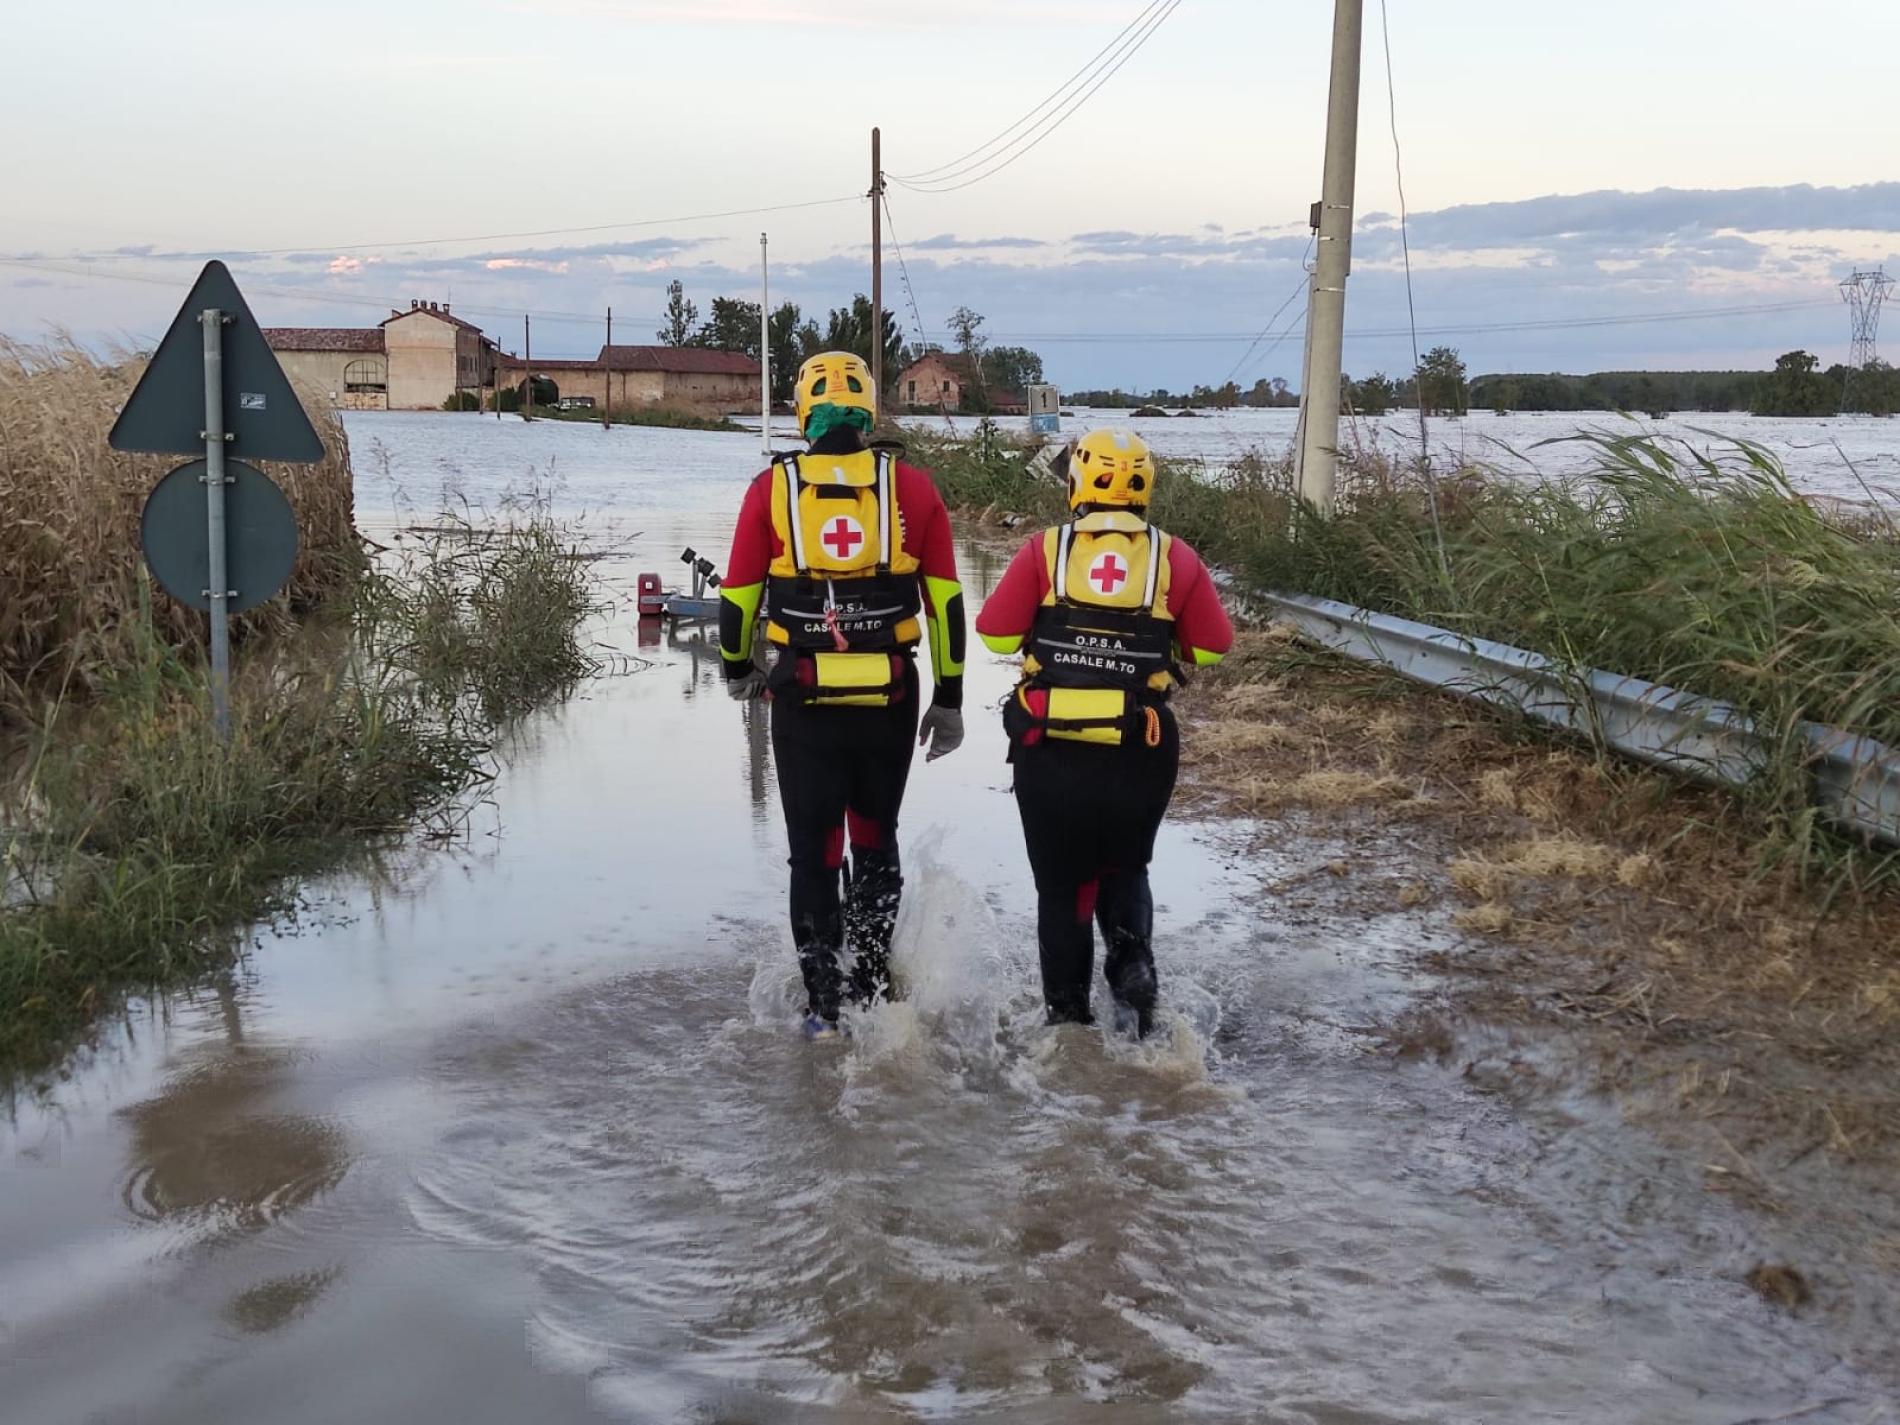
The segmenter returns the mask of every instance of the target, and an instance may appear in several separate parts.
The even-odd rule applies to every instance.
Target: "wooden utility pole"
[[[523,420],[532,421],[533,391],[532,352],[531,337],[531,317],[524,313],[524,368],[525,380],[522,404]]]
[[[609,429],[610,419],[612,376],[612,306],[608,306],[606,314],[606,343],[602,355],[603,378],[602,417],[601,423],[603,430]]]
[[[871,130],[872,272],[871,295],[872,315],[872,368],[875,400],[881,415],[883,400],[883,335],[881,225],[884,183],[881,161],[881,131],[875,127]]]
[[[1339,443],[1346,282],[1350,271],[1362,44],[1363,0],[1336,0],[1328,122],[1315,270],[1310,289],[1308,357],[1302,383],[1303,432],[1297,471],[1300,496],[1321,514],[1332,514]]]

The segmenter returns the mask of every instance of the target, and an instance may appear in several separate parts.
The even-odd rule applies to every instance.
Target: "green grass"
[[[0,814],[5,896],[0,912],[0,1074],[39,1067],[124,994],[181,983],[229,962],[244,926],[288,906],[297,879],[414,832],[446,838],[463,823],[470,794],[492,777],[491,747],[507,720],[560,693],[593,670],[578,631],[594,602],[588,577],[543,517],[517,528],[490,533],[454,526],[402,566],[373,573],[329,623],[266,647],[246,647],[233,693],[234,731],[228,748],[213,740],[200,658],[158,638],[148,614],[130,625],[97,695],[84,704],[54,702],[40,708]]]
[[[1153,517],[1250,586],[1332,598],[1525,647],[1572,667],[1633,675],[1733,703],[1751,715],[1780,751],[1740,802],[1766,857],[1827,875],[1900,879],[1900,857],[1857,845],[1827,829],[1810,802],[1803,720],[1845,727],[1900,747],[1900,530],[1876,513],[1847,514],[1801,498],[1768,450],[1737,441],[1707,453],[1682,442],[1600,430],[1578,435],[1593,457],[1587,479],[1534,482],[1473,467],[1435,478],[1356,453],[1342,461],[1337,514],[1323,521],[1297,500],[1288,463],[1254,456],[1216,473],[1174,461],[1164,466]],[[950,442],[929,434],[911,440],[916,458],[935,469],[949,502],[967,508],[997,507],[1045,519],[1062,517],[1062,490],[1025,473],[1023,448],[1005,440]]]

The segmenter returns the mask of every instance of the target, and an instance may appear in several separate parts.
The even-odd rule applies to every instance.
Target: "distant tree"
[[[798,368],[809,353],[802,339],[801,311],[794,303],[785,302],[771,314],[769,325],[772,397],[774,401],[789,401],[793,395]],[[808,327],[815,339],[816,327]]]
[[[997,346],[988,349],[983,362],[983,372],[986,383],[992,389],[1020,395],[1030,384],[1040,384],[1044,379],[1044,366],[1040,355],[1026,348],[1017,346]]]
[[[978,388],[987,391],[987,381],[984,370],[988,341],[980,332],[986,318],[966,305],[960,305],[948,317],[947,324],[958,351],[968,362]]]
[[[757,360],[760,354],[760,311],[758,302],[720,297],[714,299],[708,319],[692,338],[689,345],[742,354]]]
[[[842,350],[854,352],[868,362],[873,359],[873,324],[871,303],[867,295],[857,294],[848,308],[831,310],[821,344],[815,350]],[[884,372],[887,382],[894,381],[901,368],[902,338],[895,315],[886,309],[881,316]]]
[[[1777,358],[1775,369],[1764,378],[1757,387],[1752,408],[1754,414],[1764,416],[1819,416],[1836,414],[1840,408],[1842,388],[1818,372],[1819,359],[1806,351],[1798,350]]]
[[[1466,366],[1456,349],[1440,346],[1429,351],[1418,366],[1417,381],[1420,402],[1428,414],[1444,412],[1462,415],[1466,409]]]
[[[1347,383],[1347,387],[1353,407],[1360,415],[1377,416],[1386,414],[1395,403],[1397,392],[1393,382],[1381,372],[1360,380]]]
[[[1865,367],[1858,369],[1837,365],[1826,373],[1825,379],[1843,392],[1841,409],[1846,412],[1890,417],[1900,410],[1900,370],[1877,358]]]
[[[1515,381],[1508,379],[1499,379],[1492,382],[1488,389],[1488,398],[1496,415],[1509,415],[1517,408],[1520,398],[1519,389]],[[1473,391],[1477,390],[1474,384]]]
[[[668,287],[668,298],[662,325],[655,333],[659,341],[667,346],[682,347],[691,344],[698,326],[698,311],[696,305],[685,298],[682,283],[676,279]]]

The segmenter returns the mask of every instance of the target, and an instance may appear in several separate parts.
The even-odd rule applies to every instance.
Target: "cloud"
[[[1900,182],[1882,182],[1844,188],[1797,185],[1719,190],[1660,189],[1639,193],[1612,190],[1456,207],[1411,215],[1411,240],[1418,245],[1467,247],[1516,246],[1529,240],[1578,238],[1659,240],[1678,233],[1730,230],[1742,232],[1811,232],[1821,230],[1900,231]]]
[[[1028,249],[1043,248],[1050,245],[1048,240],[1016,236],[981,239],[964,239],[951,234],[940,234],[908,245],[911,250],[920,252],[958,250],[1001,249]]]

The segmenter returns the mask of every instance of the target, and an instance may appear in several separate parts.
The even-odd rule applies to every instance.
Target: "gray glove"
[[[742,702],[759,698],[764,692],[766,685],[766,674],[756,667],[751,667],[741,676],[726,679],[726,691],[732,700]]]
[[[919,735],[919,747],[929,744],[926,761],[933,761],[956,750],[961,746],[965,735],[962,711],[932,704],[921,720]]]

